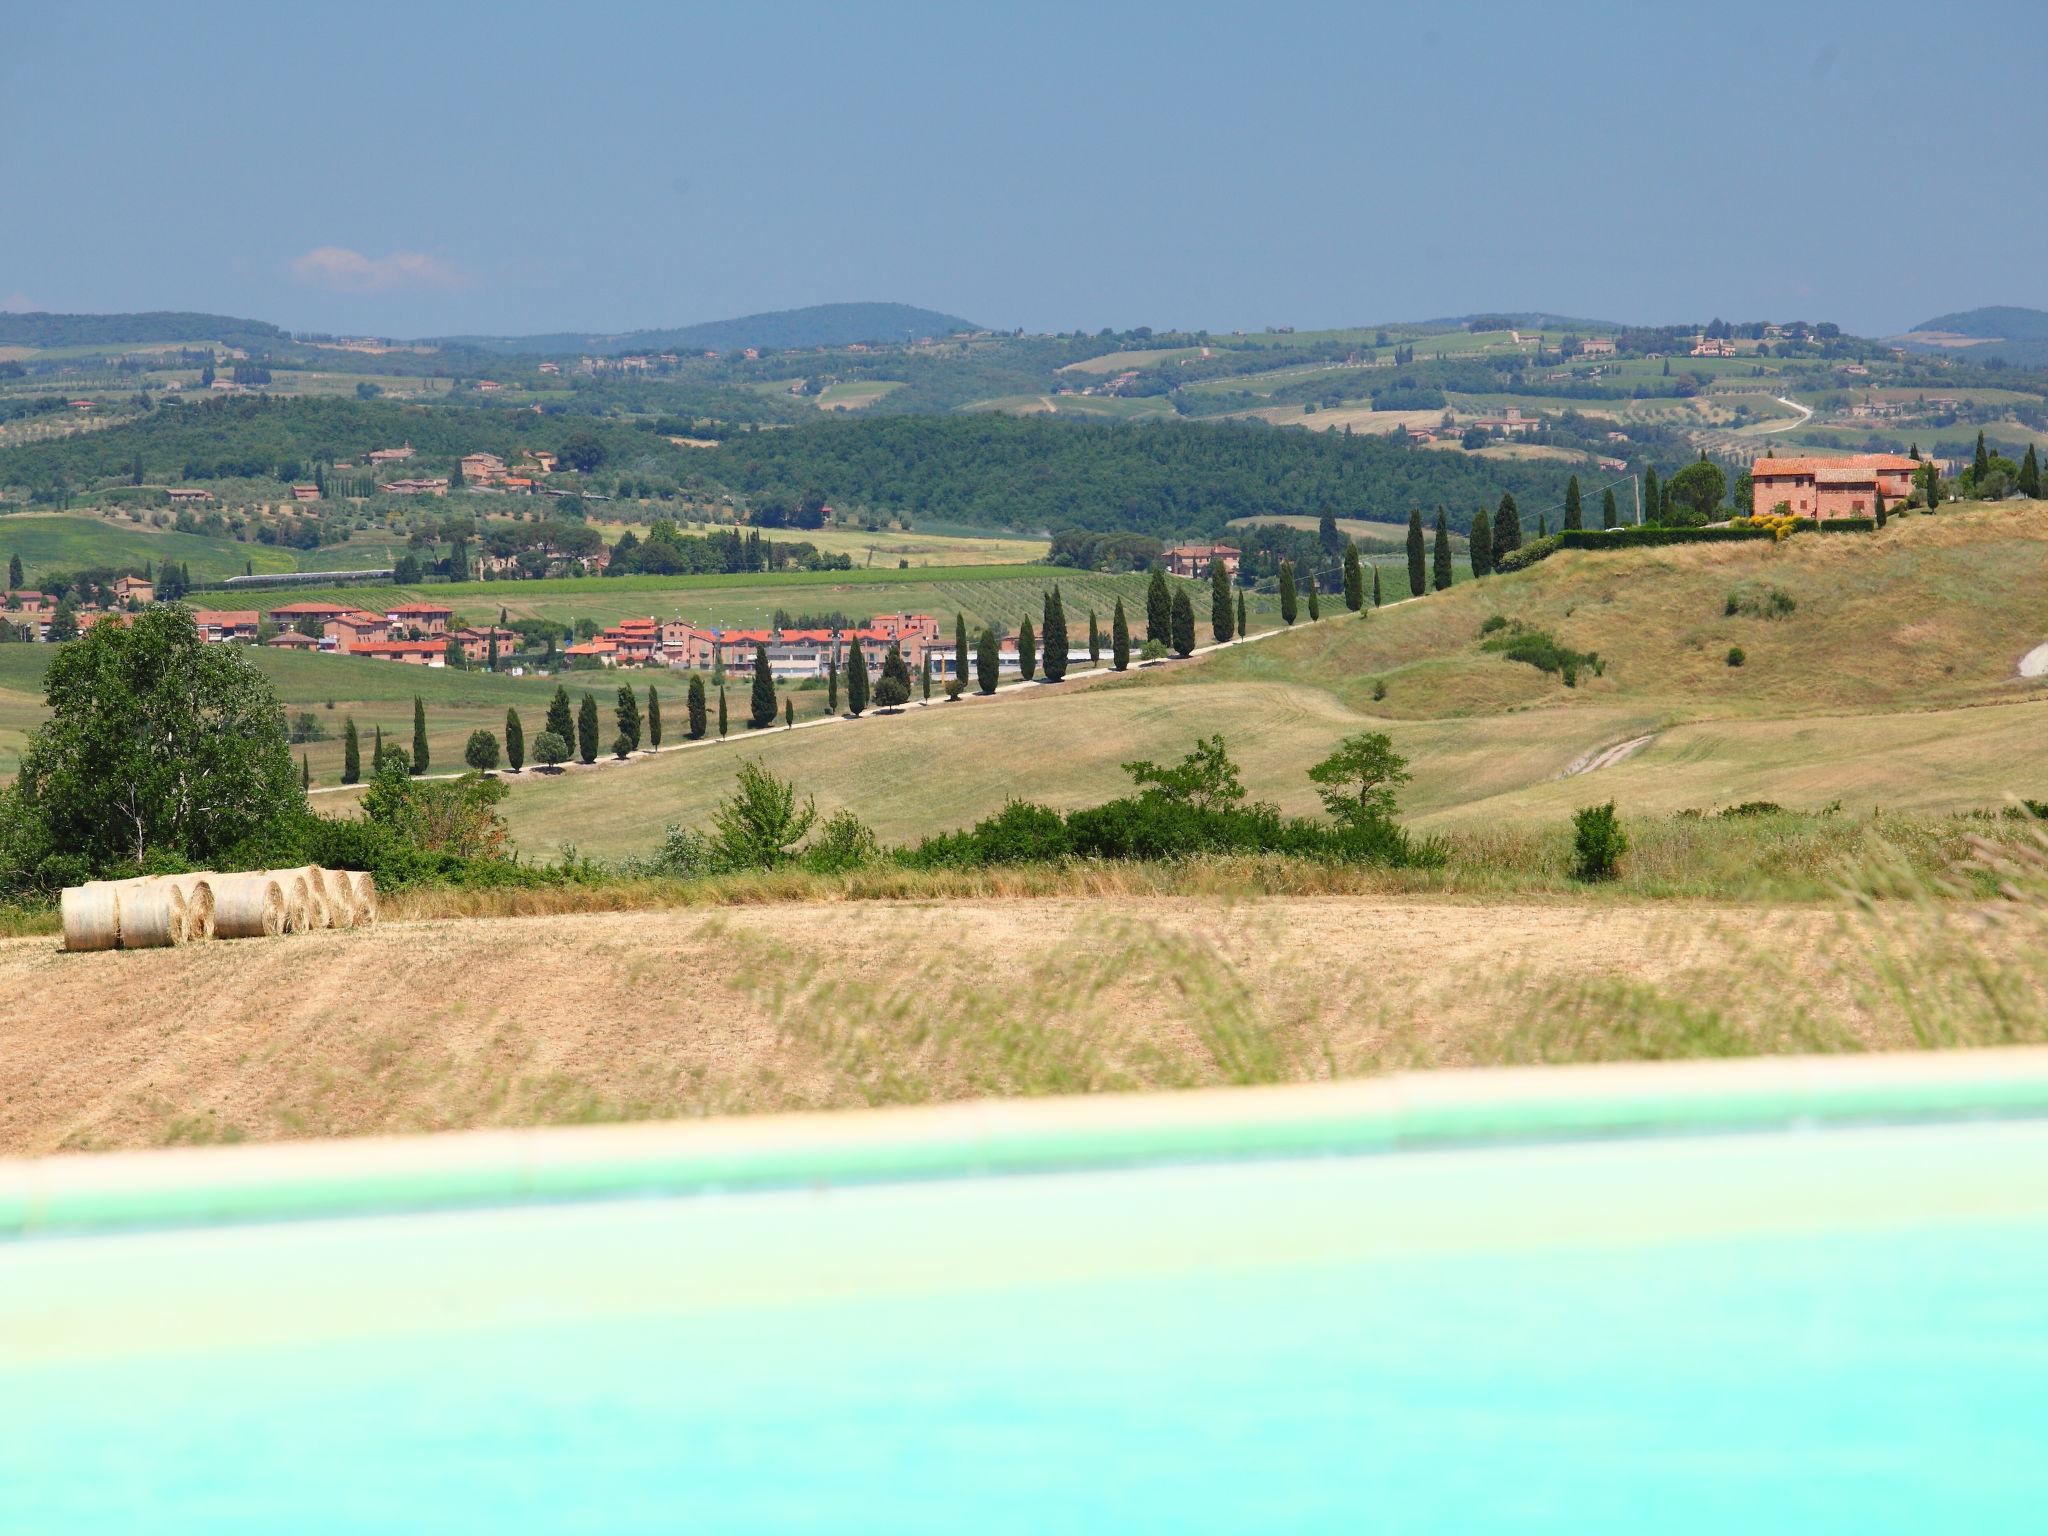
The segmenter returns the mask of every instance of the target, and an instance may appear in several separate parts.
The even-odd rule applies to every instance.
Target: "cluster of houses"
[[[0,621],[10,625],[25,638],[37,642],[48,641],[60,604],[59,599],[38,590],[15,590],[7,593],[0,609]],[[72,613],[81,635],[95,624],[110,619],[119,620],[127,613],[155,601],[154,582],[142,577],[122,576],[113,582],[113,605],[103,608],[95,603],[75,605]]]
[[[912,672],[920,670],[929,655],[936,675],[948,676],[954,659],[935,616],[920,614],[882,614],[855,628],[758,629],[700,626],[679,618],[662,622],[652,617],[621,621],[587,641],[566,648],[570,662],[612,667],[660,667],[702,671],[721,670],[739,676],[752,676],[758,654],[765,649],[771,675],[779,681],[825,677],[832,668],[843,668],[853,643],[859,642],[868,670],[878,673],[891,645],[898,646]],[[1015,644],[1010,650],[1014,669]]]

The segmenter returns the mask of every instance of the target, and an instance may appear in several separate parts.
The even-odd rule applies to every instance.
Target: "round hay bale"
[[[367,872],[353,872],[352,884],[356,914],[356,926],[373,926],[379,919],[378,894],[373,874]]]
[[[286,933],[305,932],[311,925],[311,900],[309,888],[301,870],[295,869],[260,872],[267,878],[275,882],[280,888],[284,905],[282,931]]]
[[[304,922],[296,932],[332,926],[332,908],[322,870],[314,866],[300,866],[287,870],[275,870],[268,873],[282,882],[295,877],[303,883],[306,891],[306,906]],[[287,890],[288,903],[291,896]]]
[[[355,926],[357,913],[353,887],[347,872],[321,868],[319,872],[323,879],[329,902],[331,925],[346,930]]]
[[[202,942],[214,938],[216,897],[211,882],[218,877],[209,873],[163,876],[163,882],[176,887],[184,899],[187,939],[192,942]]]
[[[119,882],[120,948],[131,949],[178,946],[186,943],[190,932],[187,905],[183,892],[174,884],[162,879],[143,878]]]
[[[118,946],[120,901],[118,890],[109,882],[92,882],[81,886],[64,888],[60,897],[63,940],[62,948],[68,952],[111,950]]]
[[[213,919],[215,936],[224,939],[277,936],[285,931],[286,901],[283,888],[277,880],[265,874],[231,875],[211,876],[214,898]]]

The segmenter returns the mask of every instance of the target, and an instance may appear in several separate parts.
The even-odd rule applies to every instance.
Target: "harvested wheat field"
[[[1867,1048],[2022,1038],[1999,1020],[2042,999],[2042,974],[2024,959],[1992,1014],[1944,990],[1949,975],[1981,985],[1981,958],[2023,954],[2025,939],[1960,908],[1911,907],[1880,919],[1832,910],[1330,897],[1313,899],[817,903],[714,910],[396,923],[373,930],[170,950],[64,955],[46,938],[0,944],[0,1152],[24,1152],[712,1114],[1045,1093],[1314,1079],[1407,1067]]]

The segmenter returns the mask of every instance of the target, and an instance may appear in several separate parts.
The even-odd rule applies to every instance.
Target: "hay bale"
[[[202,942],[214,938],[216,898],[211,882],[218,877],[208,873],[162,876],[163,882],[176,887],[184,899],[187,941]]]
[[[373,875],[368,872],[354,872],[351,876],[357,926],[370,926],[376,924],[379,919],[378,895]]]
[[[353,887],[347,872],[319,868],[328,896],[331,925],[346,930],[355,926],[357,913]]]
[[[276,883],[280,888],[284,905],[282,931],[286,933],[305,932],[311,925],[311,901],[310,890],[301,870],[288,869],[259,872],[265,877]]]
[[[331,904],[323,872],[316,866],[301,866],[286,870],[275,870],[268,872],[282,883],[297,878],[306,890],[305,916],[303,922],[292,931],[307,931],[331,926],[333,921]],[[287,902],[291,899],[287,885]]]
[[[161,878],[138,878],[115,883],[119,906],[120,948],[129,949],[179,946],[187,942],[190,931],[186,898],[178,886]]]
[[[224,939],[277,936],[285,931],[287,906],[283,888],[277,880],[264,874],[210,876],[214,898],[213,919],[215,936]]]
[[[64,888],[60,898],[64,951],[77,952],[115,949],[119,941],[120,894],[110,882],[92,882],[81,886]]]

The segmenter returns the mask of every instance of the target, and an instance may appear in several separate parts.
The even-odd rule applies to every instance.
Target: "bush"
[[[628,758],[634,749],[632,740],[628,734],[621,729],[615,736],[610,748],[615,758],[622,761]]]
[[[1746,654],[1743,648],[1739,645],[1731,646],[1726,655],[1726,665],[1732,668],[1742,667],[1746,662]]]
[[[874,692],[874,702],[879,709],[898,709],[906,705],[910,697],[910,689],[907,683],[896,677],[886,674],[877,681]]]
[[[497,736],[486,728],[473,731],[465,746],[464,760],[470,768],[479,772],[489,772],[498,768],[500,760],[500,750]]]
[[[1584,668],[1599,674],[1604,673],[1604,664],[1596,653],[1582,653],[1561,644],[1546,632],[1511,621],[1504,628],[1482,643],[1481,649],[1501,653],[1508,659],[1528,664],[1542,671],[1559,674],[1568,686],[1576,686],[1579,672]]]
[[[1502,615],[1496,613],[1488,616],[1480,626],[1479,633],[1482,638],[1495,633],[1507,627],[1509,621]]]
[[[1628,841],[1617,820],[1614,802],[1603,805],[1585,807],[1574,814],[1575,878],[1585,881],[1611,880],[1617,876],[1619,859],[1627,851]]]
[[[1796,609],[1796,601],[1790,594],[1773,585],[1757,586],[1743,583],[1725,595],[1724,616],[1747,616],[1765,619],[1777,619],[1790,616]]]
[[[1142,664],[1166,659],[1171,654],[1168,648],[1163,642],[1156,640],[1147,640],[1138,655]]]
[[[851,811],[842,809],[824,823],[817,838],[800,855],[804,869],[821,874],[841,874],[870,864],[881,858],[880,846],[872,830]]]
[[[533,759],[547,769],[555,769],[568,760],[571,754],[570,746],[560,733],[552,731],[543,731],[533,741]]]

